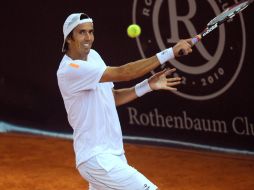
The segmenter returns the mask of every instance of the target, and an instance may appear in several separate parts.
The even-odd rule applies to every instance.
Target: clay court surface
[[[131,144],[125,143],[126,156],[130,164],[143,173],[152,181],[159,186],[161,190],[254,190],[254,156],[248,156],[217,153],[198,150],[190,150],[174,148]],[[74,155],[72,147],[72,141],[63,139],[21,134],[0,133],[0,190],[87,190],[88,184],[80,176],[75,168]]]

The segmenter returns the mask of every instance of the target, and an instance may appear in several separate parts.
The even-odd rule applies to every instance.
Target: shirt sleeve
[[[93,59],[100,60],[100,63],[106,65],[104,61],[101,57],[99,53],[96,51],[92,49],[91,50],[91,54],[89,54],[89,56],[93,56],[95,58]],[[110,86],[110,88],[114,88],[114,86],[113,82],[108,82]]]
[[[84,90],[91,90],[96,88],[96,86],[99,82],[103,74],[106,69],[106,65],[98,64],[77,60],[67,63],[65,73],[66,82],[68,86],[66,87],[68,88],[74,93]]]

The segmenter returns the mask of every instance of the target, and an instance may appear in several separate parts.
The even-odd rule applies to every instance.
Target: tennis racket
[[[228,20],[234,17],[234,16],[242,11],[250,5],[254,0],[243,0],[229,7],[224,11],[218,15],[209,22],[206,27],[202,32],[191,39],[192,44],[193,46],[197,43],[207,35],[214,30],[219,26],[224,23]],[[184,55],[184,50],[180,49],[179,54],[180,56]]]

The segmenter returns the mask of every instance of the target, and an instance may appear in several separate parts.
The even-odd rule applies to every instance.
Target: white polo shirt
[[[76,166],[80,166],[79,165],[95,155],[102,153],[108,153],[116,155],[120,155],[124,153],[123,147],[122,134],[119,119],[116,108],[114,97],[112,92],[113,84],[112,82],[98,83],[107,67],[100,56],[95,50],[91,49],[87,61],[77,60],[73,60],[66,55],[64,55],[57,72],[58,83],[64,102],[68,117],[68,120],[74,131],[73,135],[74,145],[74,149],[76,157]]]

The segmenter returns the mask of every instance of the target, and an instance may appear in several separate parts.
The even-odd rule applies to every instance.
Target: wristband
[[[145,79],[145,80],[135,85],[135,92],[138,97],[140,97],[149,92],[153,90],[150,88],[149,82],[148,84],[148,79]]]
[[[168,61],[168,60],[173,59],[175,58],[173,50],[173,48],[169,48],[167,49],[166,49],[156,54],[157,57],[161,65],[162,64],[163,64]]]

